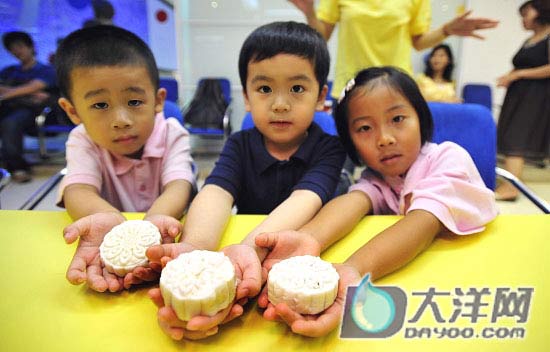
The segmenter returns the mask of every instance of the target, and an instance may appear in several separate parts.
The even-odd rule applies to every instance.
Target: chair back
[[[231,133],[231,83],[229,79],[221,77],[206,77],[200,79],[197,86],[197,90],[207,81],[217,80],[226,106],[225,111],[221,113],[219,119],[220,123],[218,128],[206,125],[195,125],[191,122],[187,120],[186,115],[188,113],[192,103],[188,106],[184,112],[183,120],[186,128],[192,135],[196,135],[206,137],[226,138]],[[195,92],[195,98],[197,93]]]
[[[313,120],[325,133],[336,136],[337,135],[337,131],[335,123],[333,117],[329,114],[323,111],[316,111],[314,115],[314,119]],[[241,126],[241,130],[249,129],[254,127],[254,123],[250,112],[247,112],[244,117]]]
[[[232,99],[231,90],[231,84],[229,80],[229,79],[221,77],[204,77],[199,80],[197,87],[198,87],[206,80],[217,80],[219,84],[223,94],[225,100],[228,105],[230,104]]]
[[[178,105],[174,102],[169,100],[165,100],[163,110],[165,118],[167,118],[171,117],[176,118],[183,126],[183,115],[181,110]]]
[[[177,102],[179,97],[178,85],[177,80],[171,77],[161,77],[159,81],[159,84],[160,88],[165,88],[167,92],[166,100],[173,102]]]
[[[482,105],[486,107],[490,110],[492,109],[492,91],[490,86],[485,84],[467,84],[463,86],[462,97],[465,103],[474,104],[478,104]]]
[[[439,143],[446,141],[451,141],[461,146],[469,152],[485,184],[489,189],[494,190],[495,186],[496,176],[495,170],[496,164],[496,126],[490,110],[484,106],[477,104],[454,104],[430,102],[428,103],[434,122],[434,132],[432,142]]]

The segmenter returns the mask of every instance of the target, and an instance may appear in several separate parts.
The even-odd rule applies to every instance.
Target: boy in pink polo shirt
[[[159,74],[153,55],[145,43],[132,33],[114,26],[96,26],[72,32],[61,44],[56,54],[58,82],[62,96],[59,100],[60,105],[74,123],[79,125],[71,133],[67,142],[67,172],[59,191],[60,205],[64,205],[75,222],[63,230],[66,243],[71,243],[80,237],[79,245],[67,272],[67,279],[74,284],[86,282],[94,290],[115,292],[141,281],[154,279],[157,274],[151,270],[142,271],[141,278],[131,273],[122,278],[106,272],[99,259],[99,248],[104,236],[112,227],[126,221],[121,211],[146,212],[145,219],[155,224],[160,230],[165,243],[171,242],[182,231],[179,221],[192,196],[194,181],[188,133],[175,119],[165,119],[162,113],[166,91],[159,87]]]

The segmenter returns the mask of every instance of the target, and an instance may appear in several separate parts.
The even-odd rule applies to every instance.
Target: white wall
[[[202,0],[198,1],[178,0],[174,2],[176,17],[178,53],[178,66],[181,73],[180,82],[180,99],[185,105],[191,99],[199,79],[203,77],[224,77],[229,78],[232,84],[233,109],[232,124],[234,130],[240,129],[242,118],[245,113],[241,86],[238,73],[238,58],[240,49],[245,39],[254,29],[263,24],[275,21],[291,20],[300,21],[304,20],[301,13],[285,0]]]
[[[305,21],[303,15],[286,0],[175,0],[176,40],[178,56],[178,70],[180,74],[180,100],[184,103],[188,103],[192,97],[197,81],[202,77],[212,76],[217,77],[221,76],[229,78],[232,83],[233,107],[233,116],[232,123],[235,129],[239,128],[244,111],[241,89],[237,66],[239,50],[246,36],[260,25],[278,20]],[[483,32],[487,40],[450,38],[446,41],[452,48],[456,58],[457,65],[455,77],[459,84],[459,92],[464,83],[473,82],[481,82],[494,85],[496,78],[510,69],[511,58],[527,35],[522,29],[517,9],[523,0],[432,0],[432,29],[455,17],[464,7],[474,9],[474,15],[494,18],[502,21],[497,29]],[[425,52],[413,53],[413,67],[416,72],[422,71]],[[335,32],[328,43],[333,65],[336,51],[337,33]],[[495,105],[500,105],[503,94],[503,89],[495,90]],[[328,79],[334,75],[332,68]]]
[[[460,84],[478,82],[491,85],[493,89],[493,113],[497,119],[506,89],[496,87],[496,79],[512,69],[512,58],[530,33],[523,29],[518,11],[519,6],[525,1],[521,0],[469,0],[467,6],[475,11],[476,16],[490,17],[500,21],[499,26],[495,29],[483,32],[486,39],[482,41],[474,39],[464,39],[460,59],[462,66]]]

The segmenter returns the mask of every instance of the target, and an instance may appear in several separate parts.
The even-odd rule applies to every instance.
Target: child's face
[[[306,59],[291,54],[279,54],[271,58],[248,64],[248,75],[246,83],[246,92],[244,96],[246,110],[251,112],[255,125],[263,135],[265,144],[269,152],[273,154],[283,150],[296,149],[306,137],[306,132],[312,122],[315,110],[323,108],[324,100],[326,93],[326,86],[319,95],[319,84],[316,78],[312,64]]]
[[[405,174],[416,159],[421,149],[420,123],[417,113],[409,101],[398,92],[383,84],[379,84],[368,90],[358,91],[350,100],[348,108],[348,126],[351,138],[359,155],[367,166],[385,176],[397,176]]]
[[[82,67],[74,69],[71,73],[72,88],[70,93],[71,101],[61,97],[59,103],[75,124],[83,123],[91,139],[100,146],[118,155],[130,155],[140,150],[145,144],[153,130],[155,114],[162,111],[166,93],[165,89],[159,89],[156,93],[145,66],[102,66],[100,67]]]

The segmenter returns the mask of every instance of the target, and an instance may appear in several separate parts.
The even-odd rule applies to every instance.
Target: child
[[[250,233],[241,245],[230,246],[222,249],[242,272],[242,280],[238,286],[237,299],[256,296],[261,288],[261,261],[267,252],[255,246],[254,238],[258,233],[299,228],[309,221],[334,193],[345,157],[345,153],[337,137],[326,134],[312,122],[315,110],[322,110],[327,89],[326,82],[329,67],[329,56],[326,44],[319,34],[305,24],[290,22],[276,22],[259,27],[244,42],[239,59],[239,70],[246,108],[251,113],[256,128],[241,131],[230,136],[214,169],[190,207],[183,230],[183,243],[153,247],[146,252],[152,263],[166,262],[166,257],[175,258],[179,253],[197,248],[215,250],[235,204],[239,214],[270,214],[267,218]],[[164,331],[174,339],[203,337],[217,332],[217,325],[229,314],[230,318],[242,313],[242,306],[230,307],[213,318],[195,317],[186,326],[176,319],[172,309],[164,306],[159,290],[155,289],[150,294],[159,308],[159,322]],[[205,325],[198,322],[206,320],[211,323]]]
[[[289,231],[275,234],[263,234],[256,237],[256,244],[272,249],[263,264],[267,270],[278,260],[295,255],[308,254],[316,255],[353,229],[366,214],[400,214],[404,216],[400,221],[380,233],[358,250],[339,267],[342,276],[337,302],[318,317],[305,317],[291,311],[285,304],[269,305],[265,293],[259,297],[259,306],[267,308],[263,316],[270,320],[281,318],[297,333],[310,336],[324,335],[336,327],[341,319],[346,286],[357,282],[359,275],[370,273],[373,280],[390,273],[405,265],[430,245],[436,235],[443,233],[462,235],[480,232],[497,214],[493,191],[486,188],[469,154],[458,145],[447,141],[439,145],[430,142],[433,126],[430,111],[417,86],[409,76],[391,66],[362,70],[347,86],[337,106],[335,113],[338,130],[348,154],[355,163],[364,162],[367,167],[358,183],[350,188],[348,193],[332,200],[298,233]]]
[[[71,217],[77,221],[64,230],[65,240],[70,244],[80,236],[80,242],[67,273],[68,280],[74,284],[85,282],[96,291],[117,291],[141,280],[128,274],[124,280],[109,273],[102,268],[98,257],[99,247],[106,232],[126,219],[120,211],[147,212],[144,218],[158,226],[165,242],[175,237],[181,230],[180,218],[190,199],[194,182],[187,131],[175,119],[165,119],[162,113],[166,91],[159,87],[159,77],[153,54],[144,42],[132,33],[114,26],[96,26],[72,32],[61,44],[56,55],[58,81],[62,97],[58,102],[74,124],[81,124],[72,131],[67,142],[67,173],[59,189],[60,204],[65,206]]]

